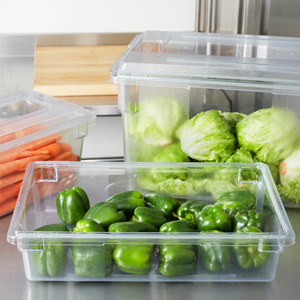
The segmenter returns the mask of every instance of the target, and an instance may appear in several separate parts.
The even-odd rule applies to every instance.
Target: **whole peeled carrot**
[[[15,161],[9,162],[2,164],[0,164],[0,177],[2,177],[8,174],[15,172],[24,170],[28,163],[35,161],[43,161],[48,159],[52,157],[49,155],[36,155],[38,156],[34,156],[21,159]]]
[[[65,161],[78,161],[78,156],[74,153],[73,153],[67,158],[63,160]]]
[[[51,161],[62,161],[68,158],[71,154],[70,150],[69,152],[64,152],[48,160]]]
[[[8,186],[12,184],[22,180],[24,176],[25,172],[17,172],[10,174],[4,177],[0,178],[0,188],[4,188],[2,187]]]
[[[19,191],[21,187],[22,181],[20,181],[11,185],[0,189],[0,203],[1,203],[10,198],[16,195]]]
[[[22,151],[14,153],[3,158],[0,158],[0,165],[1,163],[5,163],[7,162],[16,160],[22,158],[31,157],[29,156],[44,155],[49,154],[49,151],[47,150],[36,150],[34,151]]]
[[[2,203],[0,205],[0,217],[5,215],[11,212],[12,212],[15,207],[17,201],[17,197],[13,198],[8,199]]]
[[[67,152],[71,151],[71,146],[67,143],[57,143],[60,145],[61,151],[62,152]]]
[[[60,136],[56,137],[37,143],[36,143],[30,146],[24,148],[20,151],[31,151],[36,150],[51,144],[58,142],[61,138]]]
[[[41,151],[48,151],[50,156],[53,157],[54,157],[60,154],[61,152],[61,148],[59,144],[60,143],[54,143],[39,149]]]

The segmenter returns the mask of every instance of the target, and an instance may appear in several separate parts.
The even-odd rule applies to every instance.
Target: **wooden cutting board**
[[[77,96],[100,95],[118,95],[118,85],[109,82],[109,78],[110,74],[109,69],[116,60],[126,48],[128,45],[105,45],[103,46],[83,46],[51,47],[37,47],[35,58],[35,69],[34,90],[53,96]]]

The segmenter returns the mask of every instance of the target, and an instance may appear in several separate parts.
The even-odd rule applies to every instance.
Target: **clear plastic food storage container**
[[[284,204],[300,208],[300,47],[300,39],[280,37],[172,32],[146,32],[137,36],[111,68],[110,81],[118,84],[119,108],[123,116],[125,160],[129,162],[183,162],[190,161],[213,162],[263,162],[268,164]]]
[[[222,281],[239,282],[272,281],[276,274],[279,256],[288,245],[294,245],[295,235],[266,164],[258,163],[243,164],[239,163],[114,163],[54,162],[33,162],[28,166],[16,207],[12,218],[7,237],[8,242],[16,245],[22,253],[26,277],[30,280],[49,281]],[[184,185],[177,184],[175,178],[183,178]],[[154,184],[153,178],[160,178],[162,184]],[[86,206],[84,191],[87,195],[89,206]],[[40,227],[57,224],[47,229]],[[175,181],[168,181],[171,176]],[[234,182],[229,184],[228,178]],[[78,212],[77,218],[74,212]]]
[[[15,205],[27,164],[33,161],[46,161],[80,160],[82,150],[83,138],[88,134],[88,128],[95,120],[95,116],[94,112],[68,102],[30,90],[25,90],[16,93],[0,97],[0,216],[1,216],[11,211]]]

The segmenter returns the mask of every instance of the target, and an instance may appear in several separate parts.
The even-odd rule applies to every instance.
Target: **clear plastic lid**
[[[162,82],[178,82],[191,87],[196,80],[206,79],[217,79],[229,81],[239,81],[273,83],[288,85],[300,80],[300,39],[294,38],[263,36],[240,35],[175,32],[144,32],[143,34],[137,35],[124,52],[111,68],[110,82],[124,84],[150,84],[155,79],[160,78]]]
[[[37,141],[41,141],[44,137],[48,137],[57,133],[68,131],[66,130],[76,131],[91,125],[96,117],[95,113],[82,107],[63,100],[30,90],[27,90],[0,97],[0,157],[3,157],[19,150],[27,144]]]

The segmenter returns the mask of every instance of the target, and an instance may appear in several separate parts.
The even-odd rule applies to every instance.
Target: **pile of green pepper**
[[[84,241],[72,243],[71,254],[75,275],[86,277],[105,277],[113,274],[114,264],[120,271],[130,274],[143,275],[155,270],[152,264],[152,257],[156,256],[158,261],[158,272],[169,277],[186,275],[195,272],[197,265],[211,272],[224,272],[231,269],[234,263],[243,269],[263,267],[270,260],[270,247],[267,243],[263,245],[264,252],[259,252],[257,243],[248,244],[238,240],[231,246],[225,244],[226,239],[211,239],[214,234],[221,235],[230,232],[237,234],[258,233],[264,231],[264,216],[255,210],[256,199],[255,195],[248,191],[224,193],[217,198],[215,204],[208,204],[199,200],[189,200],[182,202],[170,196],[156,193],[150,193],[143,196],[139,191],[127,191],[114,195],[103,202],[97,203],[90,207],[89,199],[85,191],[78,186],[59,192],[56,203],[58,216],[62,221],[72,227],[73,234],[81,234],[105,232],[112,233],[157,232],[169,234],[184,233],[199,234],[199,244],[192,245],[182,241],[177,243],[164,242],[158,245],[150,244],[102,244],[94,240],[87,246]],[[33,258],[35,269],[41,276],[57,276],[65,270],[67,263],[67,246],[54,243],[50,245],[44,245],[43,251],[34,251]],[[52,224],[36,229],[36,231],[70,231],[65,224]],[[39,250],[41,245],[37,244],[34,249]]]

